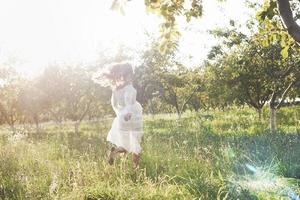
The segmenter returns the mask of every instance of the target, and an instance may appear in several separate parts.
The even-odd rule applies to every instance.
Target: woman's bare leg
[[[140,154],[133,154],[133,159],[134,167],[135,169],[139,166],[140,156],[141,158]]]
[[[124,148],[120,147],[112,147],[109,155],[108,163],[111,165],[114,163],[115,157],[116,157],[118,153],[125,153],[127,152]]]
[[[117,147],[116,149],[116,153],[127,153],[127,152],[124,148],[120,147]]]

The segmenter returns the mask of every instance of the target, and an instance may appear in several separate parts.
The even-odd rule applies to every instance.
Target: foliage
[[[280,43],[282,49],[281,50],[281,54],[283,58],[287,58],[289,54],[289,49],[293,49],[295,51],[299,51],[299,46],[295,40],[291,37],[283,26],[281,21],[279,12],[277,7],[277,3],[276,0],[265,0],[263,4],[257,13],[256,17],[260,24],[260,30],[262,33],[263,43],[264,47],[274,43]],[[299,10],[298,1],[292,1],[292,5],[291,5],[295,13],[295,19],[296,21],[299,17]]]
[[[179,117],[186,108],[192,97],[193,97],[200,91],[201,77],[199,70],[193,69],[189,69],[183,65],[175,59],[175,52],[169,51],[168,54],[162,55],[159,52],[156,45],[153,45],[152,48],[144,53],[143,57],[144,63],[136,70],[136,84],[139,89],[139,93],[144,96],[142,96],[142,102],[146,104],[148,100],[150,104],[152,103],[151,99],[155,96],[157,96],[165,103],[174,107]]]
[[[27,122],[34,123],[35,123],[37,131],[38,133],[40,128],[38,124],[42,121],[46,121],[48,119],[44,116],[46,112],[46,111],[49,107],[49,99],[45,93],[44,91],[39,88],[38,87],[38,83],[35,79],[31,81],[24,81],[22,85],[20,87],[20,97],[19,95],[20,106],[23,111],[25,118],[27,118]]]
[[[75,130],[77,130],[82,120],[89,114],[89,118],[98,117],[101,112],[101,103],[103,104],[108,97],[108,93],[102,87],[102,93],[96,84],[92,81],[90,72],[86,68],[79,66],[63,66],[59,68],[58,67],[48,68],[45,72],[43,76],[40,80],[40,86],[42,91],[47,91],[47,96],[49,99],[51,105],[49,110],[51,115],[59,122],[62,122],[62,120],[72,120],[75,124]],[[93,107],[93,112],[90,111]]]
[[[264,29],[264,25],[260,24],[257,31],[253,32],[249,37],[239,32],[237,28],[233,26],[230,30],[214,30],[210,32],[223,40],[222,44],[213,48],[209,55],[209,59],[206,69],[206,74],[209,94],[212,94],[210,99],[216,99],[217,104],[228,104],[225,102],[234,102],[242,105],[246,103],[257,110],[260,118],[261,116],[261,110],[268,101],[272,112],[270,117],[271,121],[270,125],[275,128],[271,131],[275,131],[276,124],[274,110],[279,109],[286,98],[291,99],[296,98],[297,85],[300,81],[300,77],[298,65],[299,59],[297,50],[289,49],[289,56],[282,55],[282,42],[274,41],[269,44],[265,45],[265,38],[266,34]],[[219,84],[220,88],[213,90]]]
[[[192,18],[198,18],[202,16],[202,0],[193,0],[189,1],[181,0],[174,0],[170,1],[166,0],[145,0],[145,4],[148,11],[159,15],[163,17],[164,21],[160,26],[161,37],[160,38],[161,42],[160,47],[160,52],[165,53],[169,49],[177,50],[177,44],[180,34],[177,29],[176,18],[183,16],[185,17],[187,22],[191,21]]]
[[[202,16],[202,11],[203,9],[201,0],[193,0],[189,1],[181,0],[174,0],[170,1],[166,0],[145,0],[145,4],[148,10],[149,11],[163,17],[164,21],[161,25],[161,52],[165,54],[165,50],[170,48],[177,49],[177,44],[178,38],[180,34],[177,30],[176,26],[176,22],[177,18],[184,16],[188,22],[193,18],[198,18]],[[264,32],[264,44],[268,45],[274,42],[280,42],[282,49],[281,53],[284,58],[287,58],[289,49],[299,49],[298,45],[285,29],[282,24],[279,13],[277,7],[277,0],[265,0],[263,4],[257,3],[249,3],[250,7],[254,8],[258,11],[256,16],[259,22],[261,27],[261,31]],[[292,11],[294,11],[295,21],[299,18],[300,14],[298,1],[295,0],[291,2]]]
[[[2,69],[1,67],[2,75],[3,75],[0,86],[0,113],[2,117],[2,120],[8,124],[9,124],[13,132],[15,132],[15,126],[16,122],[21,121],[22,121],[23,115],[19,100],[20,92],[21,79],[13,68],[9,67],[3,67]]]

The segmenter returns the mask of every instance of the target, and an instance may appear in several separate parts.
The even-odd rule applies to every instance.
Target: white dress
[[[122,88],[113,91],[111,99],[111,103],[116,115],[115,119],[113,121],[112,126],[109,132],[106,140],[119,147],[123,147],[127,152],[138,154],[141,152],[141,147],[140,145],[143,133],[143,129],[142,108],[140,103],[136,101],[136,91],[134,87],[130,84]],[[131,119],[126,122],[124,118],[127,113],[131,113]]]

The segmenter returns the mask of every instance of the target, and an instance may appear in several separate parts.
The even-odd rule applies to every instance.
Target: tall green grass
[[[2,127],[0,137],[0,199],[84,199],[88,200],[105,199],[238,199],[289,199],[285,193],[279,190],[284,187],[270,187],[263,190],[258,190],[246,183],[257,182],[253,173],[248,169],[247,164],[253,166],[276,180],[284,180],[285,186],[291,188],[299,195],[300,163],[300,107],[282,108],[277,114],[278,132],[271,134],[268,128],[267,110],[264,110],[262,121],[258,121],[255,112],[248,108],[240,109],[236,108],[224,111],[187,112],[179,122],[174,115],[167,114],[154,116],[145,116],[144,136],[142,144],[143,152],[139,170],[133,170],[130,155],[121,155],[113,166],[109,166],[106,161],[109,145],[106,141],[106,135],[110,127],[111,120],[94,123],[85,122],[81,127],[80,134],[74,134],[72,124],[67,123],[62,126],[58,126],[50,123],[44,124],[42,132],[37,134],[34,129],[24,128],[16,135],[11,135],[10,131]]]

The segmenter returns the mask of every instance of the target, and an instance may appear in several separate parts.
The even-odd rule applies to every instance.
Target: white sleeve
[[[137,93],[135,89],[133,88],[131,88],[126,91],[125,92],[125,100],[126,110],[128,113],[132,113],[132,112],[133,108],[132,110],[134,103],[135,105],[136,99],[136,95]]]
[[[113,92],[111,98],[111,103],[112,107],[116,114],[119,114],[120,111],[117,106],[117,102],[115,98]]]

